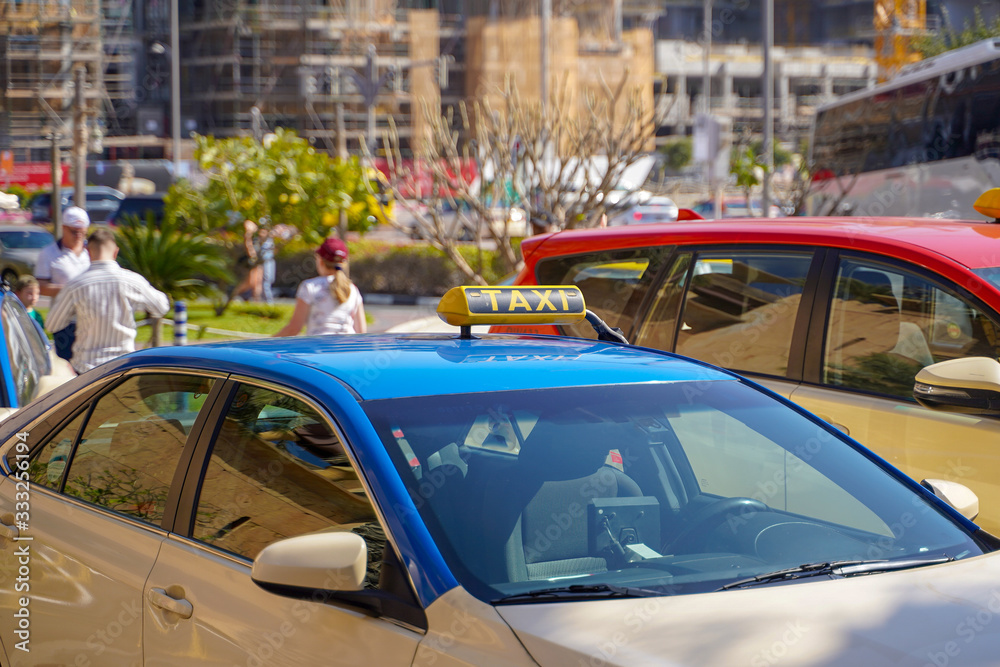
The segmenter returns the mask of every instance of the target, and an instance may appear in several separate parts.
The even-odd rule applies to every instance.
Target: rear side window
[[[570,256],[548,258],[540,261],[536,268],[536,280],[543,285],[576,285],[583,293],[587,309],[593,311],[610,326],[620,328],[626,336],[630,336],[640,306],[654,283],[655,277],[673,250],[673,246],[610,250]],[[593,328],[585,321],[562,327],[564,333],[580,337],[596,338]]]
[[[685,294],[675,348],[677,353],[738,371],[780,376],[787,375],[792,336],[807,275],[812,262],[813,253],[750,251],[720,253],[703,253],[696,258]]]

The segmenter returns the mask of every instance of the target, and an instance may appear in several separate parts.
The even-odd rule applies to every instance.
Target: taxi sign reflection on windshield
[[[465,326],[491,324],[565,324],[581,320],[585,317],[586,311],[582,292],[576,286],[548,286],[526,287],[491,286],[487,287],[454,287],[441,298],[437,310],[439,317],[450,325]]]

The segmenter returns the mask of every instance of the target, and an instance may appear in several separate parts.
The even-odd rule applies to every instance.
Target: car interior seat
[[[591,423],[554,423],[540,420],[526,438],[515,465],[487,484],[483,533],[487,546],[483,555],[488,577],[494,581],[522,581],[603,571],[608,568],[607,559],[589,547],[590,525],[588,506],[595,498],[641,497],[642,493],[637,483],[622,471],[604,464],[610,449],[627,445],[628,435],[640,438],[639,429],[627,424]]]
[[[900,303],[893,290],[891,280],[885,272],[868,269],[859,269],[851,272],[848,287],[850,298],[863,304],[876,304],[882,307],[879,311],[892,313],[896,316],[884,325],[879,324],[873,327],[867,327],[863,333],[869,341],[877,340],[875,352],[884,352],[922,366],[934,363],[926,338],[918,325],[904,320]]]

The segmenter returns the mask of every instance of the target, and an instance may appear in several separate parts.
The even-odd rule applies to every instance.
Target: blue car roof
[[[513,335],[486,335],[467,341],[450,334],[372,335],[299,337],[154,348],[137,352],[112,363],[120,369],[142,365],[181,362],[191,366],[239,372],[241,366],[259,376],[285,382],[295,372],[293,364],[306,366],[334,376],[363,400],[538,388],[673,381],[732,380],[734,375],[700,363],[656,351],[569,337]]]

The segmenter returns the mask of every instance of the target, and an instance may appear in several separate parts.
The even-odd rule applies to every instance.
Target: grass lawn
[[[199,327],[252,334],[267,337],[278,331],[288,322],[294,308],[293,304],[264,304],[235,302],[220,316],[216,316],[213,305],[207,302],[188,303],[188,343],[203,341],[242,338],[215,332],[203,331]],[[145,326],[138,329],[136,343],[149,342],[152,328]],[[165,324],[162,331],[163,343],[170,343],[173,338],[173,327]],[[173,311],[167,313],[166,318],[173,319]]]
[[[293,304],[275,304],[271,305],[239,302],[234,303],[220,316],[216,316],[213,305],[208,302],[188,303],[188,343],[203,341],[243,338],[216,332],[201,331],[198,327],[206,327],[220,330],[255,334],[266,338],[281,329],[288,321],[294,308]],[[136,344],[146,344],[151,336],[151,327],[142,325],[137,332]],[[172,343],[173,337],[173,327],[164,323],[161,334],[164,345]],[[172,309],[165,317],[170,320],[174,317]],[[43,316],[47,314],[47,310],[39,309]]]
[[[188,303],[188,342],[193,343],[214,340],[232,340],[246,337],[227,335],[221,331],[227,331],[254,334],[260,337],[268,337],[280,330],[289,320],[294,309],[294,304],[268,304],[238,302],[232,303],[221,316],[216,316],[213,305],[207,302]],[[151,336],[151,327],[143,326],[138,329],[136,343],[140,346],[148,342]],[[173,344],[173,327],[164,323],[161,334],[163,344]],[[167,313],[166,319],[173,319],[173,311]],[[218,331],[207,331],[199,327],[209,328]],[[373,318],[366,313],[370,325]],[[40,309],[44,317],[48,311]]]

